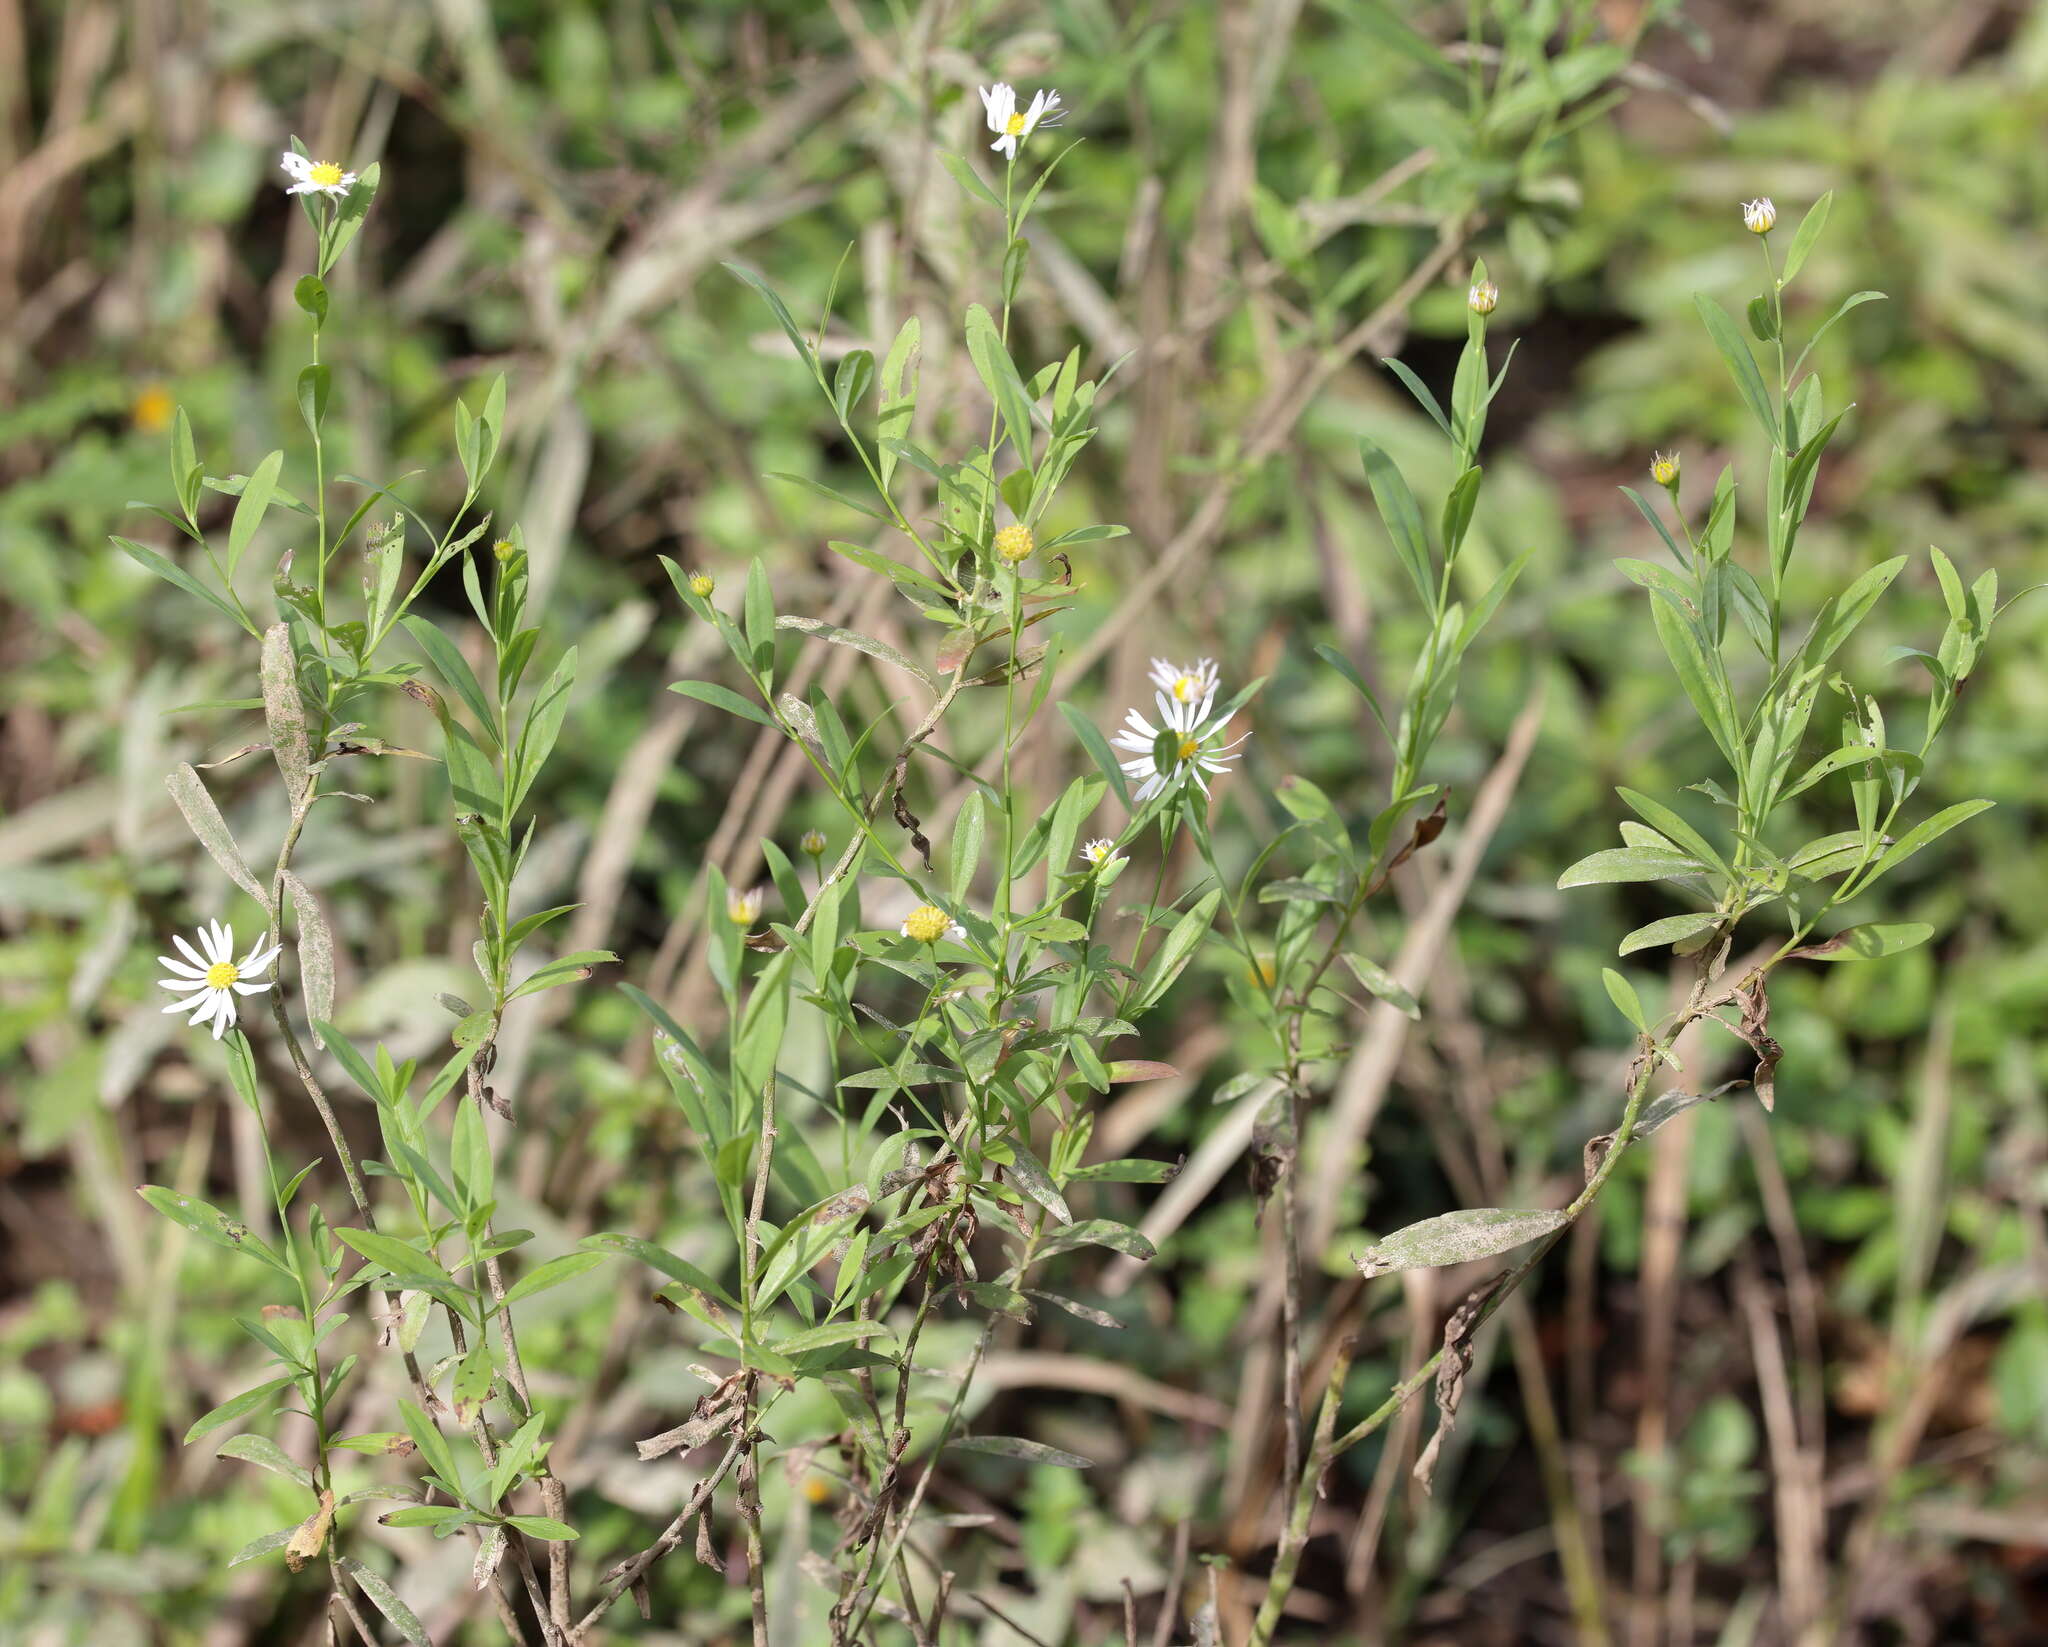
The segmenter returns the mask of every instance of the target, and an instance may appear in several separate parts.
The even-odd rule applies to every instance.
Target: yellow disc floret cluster
[[[903,921],[901,929],[904,935],[916,941],[931,944],[939,941],[953,924],[950,916],[936,905],[922,904],[913,909]]]

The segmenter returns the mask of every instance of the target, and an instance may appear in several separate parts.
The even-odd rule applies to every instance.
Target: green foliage
[[[1636,75],[1609,8],[1483,4],[1459,15],[1310,6],[1264,42],[1212,6],[1153,16],[1069,6],[1014,41],[874,12],[487,11],[374,42],[275,35],[193,59],[220,106],[375,80],[355,188],[285,215],[242,140],[187,103],[130,154],[122,99],[49,78],[106,104],[75,212],[32,212],[20,288],[59,321],[95,270],[95,321],[22,343],[0,520],[15,603],[0,854],[10,1159],[92,1221],[93,1263],[10,1303],[0,1334],[0,1619],[57,1639],[196,1639],[228,1610],[296,1635],[338,1594],[387,1639],[424,1640],[446,1538],[538,1641],[541,1596],[624,1609],[629,1561],[703,1485],[702,1520],[645,1572],[658,1622],[742,1634],[748,1594],[691,1555],[762,1567],[776,1638],[912,1640],[935,1557],[960,1578],[940,1640],[1116,1638],[1128,1579],[1146,1616],[1199,1606],[1167,1588],[1177,1525],[1200,1554],[1255,1525],[1230,1604],[1273,1635],[1305,1542],[1408,1466],[1383,1401],[1437,1391],[1434,1499],[1380,1493],[1387,1536],[1363,1553],[1380,1629],[1458,1617],[1484,1544],[1544,1515],[1546,1369],[1583,1455],[1618,1469],[1604,1371],[1654,1336],[1628,1283],[1576,1293],[1601,1347],[1563,1337],[1532,1284],[1545,1361],[1488,1384],[1493,1312],[1598,1198],[1598,1264],[1631,1273],[1662,1234],[1681,1322],[1785,1273],[1803,1441],[1875,1491],[1829,1527],[1846,1595],[1860,1538],[1999,1594],[1998,1564],[1898,1512],[1915,1495],[2023,1506],[2039,1464],[2043,1333],[2027,1261],[2036,1102],[2038,617],[2020,605],[2048,518],[2025,443],[2048,397],[2039,294],[2013,227],[2038,219],[2038,28],[1990,43],[1951,79],[1790,91],[1722,136],[1607,122]],[[1774,1582],[1758,1351],[1682,1333],[1667,1445],[1630,1459],[1632,1511],[1714,1607]],[[240,1030],[188,1041],[150,998],[153,935],[248,896],[288,953]],[[966,77],[1033,61],[1075,115],[991,159]],[[1978,1365],[1997,1462],[1916,1457],[1918,1400]],[[1836,185],[1766,238],[1761,291],[1726,191],[1736,163],[1786,194]],[[1567,1605],[1589,1640],[1620,1603],[1575,1565],[1570,1497],[1546,1503]],[[1678,439],[1694,469],[1614,503],[1611,478]],[[9,1202],[10,1280],[51,1272]],[[494,1605],[434,1639],[503,1640]],[[1357,1333],[1371,1367],[1331,1375],[1325,1354]],[[1804,1265],[1826,1337],[1798,1339]],[[1574,1409],[1589,1355],[1601,1425]]]

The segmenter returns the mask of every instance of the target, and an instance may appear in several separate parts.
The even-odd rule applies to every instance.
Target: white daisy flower
[[[967,935],[965,928],[943,909],[933,904],[920,904],[907,915],[899,929],[901,936],[920,942],[934,945],[943,939],[957,943],[965,942]]]
[[[1191,703],[1214,695],[1220,678],[1218,668],[1212,659],[1204,658],[1192,665],[1183,666],[1155,657],[1150,662],[1149,678],[1157,691],[1180,703]]]
[[[1099,838],[1088,841],[1080,848],[1079,855],[1091,868],[1099,870],[1120,859],[1121,855],[1115,852],[1115,842],[1109,838]]]
[[[1021,140],[1029,136],[1039,125],[1054,125],[1064,118],[1058,93],[1041,89],[1034,96],[1027,110],[1018,112],[1015,90],[1007,83],[1000,82],[992,87],[980,88],[980,95],[985,107],[988,130],[999,134],[990,148],[1014,160]]]
[[[1110,739],[1111,744],[1135,757],[1122,763],[1124,774],[1140,783],[1132,798],[1140,806],[1167,788],[1178,786],[1190,778],[1207,794],[1206,777],[1227,770],[1232,753],[1250,734],[1226,743],[1221,740],[1234,715],[1211,721],[1218,681],[1214,663],[1205,659],[1190,669],[1177,670],[1162,660],[1154,660],[1153,681],[1159,685],[1163,672],[1171,679],[1154,695],[1162,727],[1156,728],[1135,709],[1128,712],[1124,727]],[[1169,773],[1160,773],[1153,753],[1162,729],[1176,736],[1172,767]]]
[[[357,180],[357,173],[344,172],[340,166],[326,162],[315,162],[293,151],[285,151],[281,157],[281,164],[294,181],[287,190],[288,195],[323,194],[338,200],[346,196]]]
[[[211,1021],[213,1038],[217,1040],[237,1021],[236,995],[249,995],[269,990],[272,981],[254,982],[246,981],[268,968],[279,953],[279,944],[264,947],[261,941],[238,963],[233,960],[233,930],[214,919],[197,931],[198,949],[175,933],[172,940],[184,961],[161,955],[158,962],[173,976],[160,980],[161,987],[182,996],[163,1009],[166,1014],[190,1011],[189,1025],[196,1028]]]
[[[1777,214],[1774,204],[1767,196],[1741,203],[1744,225],[1751,232],[1758,235],[1768,234],[1775,225]]]

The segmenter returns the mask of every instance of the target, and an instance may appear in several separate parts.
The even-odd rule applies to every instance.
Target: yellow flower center
[[[689,583],[690,591],[701,598],[708,598],[715,590],[715,580],[708,574],[698,573],[691,576]]]
[[[1005,134],[1013,137],[1023,135],[1026,130],[1026,116],[1022,113],[1013,113],[1005,123]]]
[[[1170,688],[1171,694],[1177,701],[1185,703],[1193,700],[1197,695],[1200,683],[1193,674],[1183,673],[1177,677]]]
[[[240,976],[237,966],[229,962],[221,962],[210,966],[205,976],[206,985],[213,989],[224,989],[234,984]]]
[[[1197,738],[1192,735],[1184,734],[1180,739],[1177,750],[1177,759],[1183,763],[1194,758],[1200,746]]]
[[[929,944],[937,942],[947,931],[952,923],[950,917],[943,909],[925,903],[913,909],[903,922],[903,932],[912,939]]]
[[[1033,535],[1029,527],[1021,524],[1014,524],[997,530],[994,539],[994,547],[998,556],[1006,562],[1014,564],[1023,560],[1032,554],[1035,546]]]
[[[330,163],[316,163],[311,166],[308,172],[308,180],[314,184],[323,187],[332,187],[340,184],[344,175],[342,168],[338,165]]]

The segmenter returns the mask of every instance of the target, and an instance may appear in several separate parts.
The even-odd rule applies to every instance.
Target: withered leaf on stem
[[[909,833],[913,844],[923,858],[926,869],[930,870],[933,864],[931,843],[922,831],[920,822],[910,810],[904,796],[910,750],[907,746],[898,756],[892,772],[890,782],[892,810],[895,821]]]
[[[1446,798],[1440,795],[1431,811],[1417,822],[1407,842],[1385,865],[1375,877],[1367,890],[1367,897],[1373,896],[1383,889],[1394,872],[1418,851],[1430,844],[1441,835],[1446,823]]]
[[[1756,1052],[1759,1061],[1751,1081],[1766,1112],[1774,1109],[1775,1096],[1774,1073],[1783,1053],[1782,1047],[1769,1033],[1769,1005],[1763,973],[1759,972],[1750,975],[1739,988],[1736,997],[1741,1006],[1742,1016],[1737,1032]]]
[[[316,1511],[299,1524],[284,1547],[288,1567],[294,1572],[300,1571],[308,1561],[319,1554],[324,1547],[336,1506],[335,1494],[330,1490],[322,1490]]]
[[[1435,1380],[1435,1396],[1439,1423],[1412,1470],[1412,1478],[1424,1492],[1430,1491],[1441,1444],[1454,1427],[1472,1357],[1472,1339],[1490,1301],[1502,1288],[1512,1272],[1505,1269],[1467,1297],[1445,1323],[1443,1349]]]

